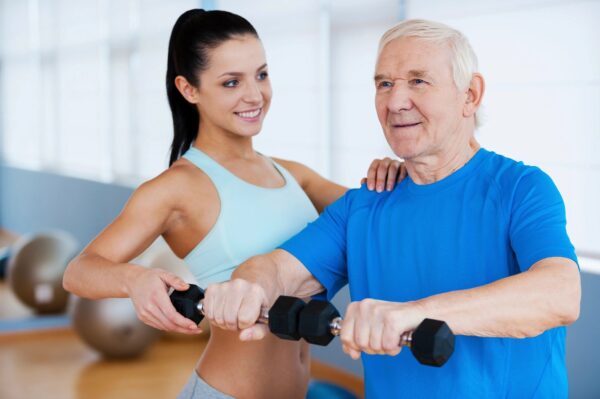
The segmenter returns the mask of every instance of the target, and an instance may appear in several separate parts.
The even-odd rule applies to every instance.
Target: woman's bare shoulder
[[[187,160],[180,159],[167,169],[155,177],[142,183],[136,191],[144,197],[162,200],[161,202],[175,204],[190,196],[198,198],[198,195],[213,190],[210,178],[201,170]]]

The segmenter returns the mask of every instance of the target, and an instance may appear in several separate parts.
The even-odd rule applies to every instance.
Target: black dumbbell
[[[271,332],[275,335],[283,339],[294,340],[299,340],[301,337],[298,331],[298,324],[299,314],[306,304],[301,299],[287,296],[280,296],[269,310],[261,309],[261,313],[257,322],[268,325]],[[204,317],[203,308],[204,291],[196,285],[190,283],[190,287],[184,291],[173,291],[170,296],[171,301],[176,310],[185,317],[191,319],[198,325]]]
[[[402,333],[398,346],[408,346],[416,359],[422,364],[440,367],[450,358],[454,350],[455,336],[447,324],[442,321],[430,319],[424,319],[414,331]],[[311,300],[300,313],[298,332],[307,342],[323,346],[328,345],[335,336],[340,335],[343,321],[338,311],[330,302],[318,300]]]

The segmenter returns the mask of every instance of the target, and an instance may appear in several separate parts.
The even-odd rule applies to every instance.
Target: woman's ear
[[[175,78],[175,85],[178,90],[181,94],[189,103],[196,104],[198,101],[198,89],[194,86],[188,82],[186,78],[180,75]]]
[[[484,94],[485,88],[485,83],[482,75],[478,73],[474,73],[471,80],[469,87],[467,91],[467,96],[465,104],[463,110],[463,117],[470,117],[474,115],[480,106]]]

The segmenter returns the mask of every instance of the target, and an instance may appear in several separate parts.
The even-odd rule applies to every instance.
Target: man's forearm
[[[231,280],[238,278],[258,284],[264,289],[271,304],[280,295],[290,295],[304,298],[323,291],[323,287],[302,264],[301,262],[289,253],[283,250],[278,249],[270,253],[253,257],[249,259],[238,267],[232,274]]]
[[[579,304],[581,295],[579,273],[574,262],[563,258],[547,258],[533,266],[529,271],[505,278],[484,286],[471,289],[450,292],[429,297],[416,302],[420,306],[427,317],[446,321],[456,334],[463,335],[524,338],[538,335],[550,328],[570,324],[576,320],[579,314]]]

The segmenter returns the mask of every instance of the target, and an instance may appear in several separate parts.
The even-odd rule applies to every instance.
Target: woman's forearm
[[[70,262],[63,276],[63,285],[66,290],[76,295],[92,299],[96,299],[114,297],[129,297],[129,288],[128,283],[135,279],[138,274],[144,270],[144,267],[127,263],[116,263],[96,254],[92,254],[82,253]]]

